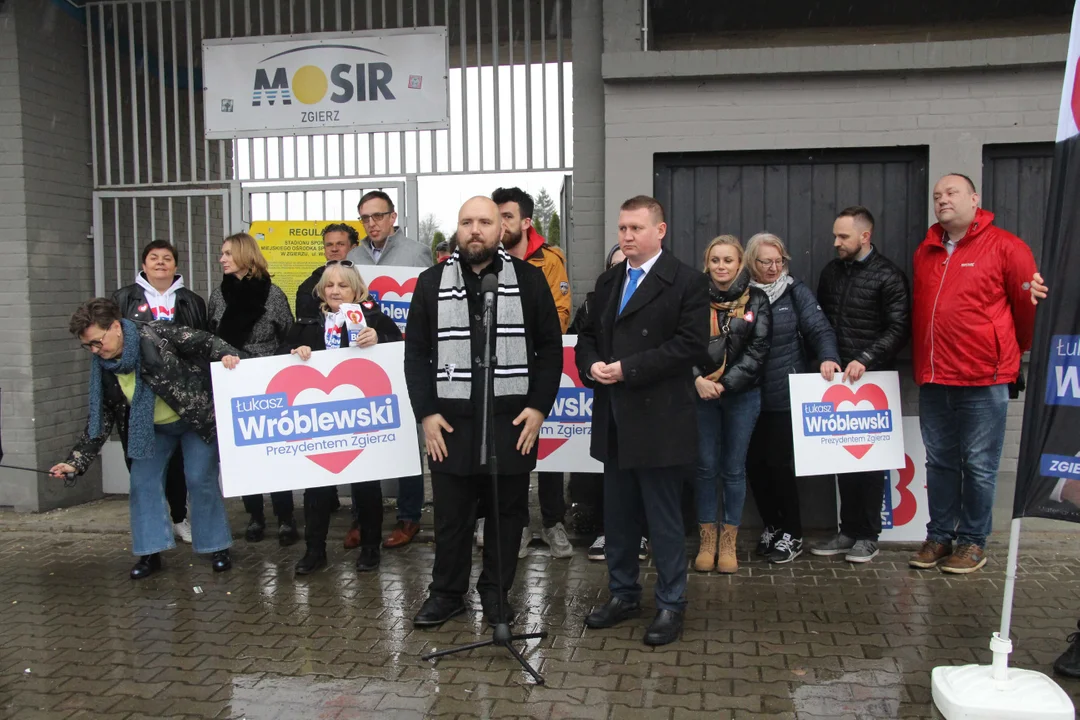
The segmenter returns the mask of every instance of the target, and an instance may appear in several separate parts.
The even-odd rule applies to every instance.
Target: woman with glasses
[[[222,284],[211,293],[208,310],[210,331],[253,358],[264,357],[276,354],[292,325],[293,317],[286,296],[280,288],[272,284],[267,263],[255,239],[247,233],[230,235],[224,240],[219,261],[224,274]],[[293,496],[291,490],[271,493],[273,509],[278,521],[278,539],[281,546],[293,545],[299,538],[294,517]],[[265,519],[262,495],[248,495],[243,498],[245,508],[250,515],[250,522],[244,535],[248,542],[257,542],[264,538]]]
[[[768,296],[760,288],[752,286],[749,269],[743,265],[743,248],[738,239],[730,235],[722,235],[711,241],[704,253],[704,271],[710,278],[710,340],[707,353],[695,368],[699,439],[695,490],[700,542],[693,568],[699,572],[735,573],[738,569],[736,541],[746,493],[746,460],[751,434],[760,412],[761,402],[760,386],[772,335],[772,313]],[[723,517],[719,534],[717,524],[718,483],[723,490]]]
[[[131,460],[129,505],[133,552],[139,559],[130,572],[131,579],[144,579],[162,568],[160,553],[176,546],[164,492],[166,467],[178,446],[182,453],[189,496],[193,551],[198,554],[211,554],[215,573],[231,569],[230,549],[232,538],[218,482],[218,458],[215,417],[208,368],[210,362],[219,361],[230,370],[239,362],[238,351],[210,333],[168,323],[136,323],[123,317],[119,306],[110,299],[96,298],[82,305],[70,318],[69,329],[92,355],[89,391],[89,417],[87,426],[66,461],[50,468],[53,476],[86,472],[115,427],[128,438],[125,453]]]
[[[818,369],[826,379],[840,369],[835,333],[810,289],[789,273],[790,257],[782,240],[774,234],[758,233],[750,239],[745,252],[745,262],[752,276],[751,286],[763,291],[769,299],[772,315],[772,331],[769,355],[765,364],[761,411],[752,435],[747,460],[747,472],[751,489],[765,526],[757,547],[758,554],[766,555],[771,563],[789,563],[803,552],[800,505],[794,469],[791,411],[789,397],[789,375]]]
[[[285,342],[289,352],[306,362],[314,351],[339,349],[348,346],[348,332],[341,304],[346,303],[360,303],[367,325],[353,344],[362,348],[381,343],[401,341],[402,335],[395,322],[383,314],[375,303],[369,299],[367,287],[350,260],[327,262],[315,291],[321,302],[322,315],[318,320],[300,319],[291,329]],[[327,564],[326,543],[330,517],[337,494],[336,485],[305,489],[304,501],[306,552],[295,568],[296,575],[308,575]],[[382,495],[380,481],[357,482],[351,485],[354,515],[359,524],[361,550],[355,568],[361,572],[374,570],[379,566],[382,522]]]

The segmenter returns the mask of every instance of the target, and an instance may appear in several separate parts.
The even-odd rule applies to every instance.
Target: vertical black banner
[[[1013,517],[1035,516],[1080,522],[1080,134],[1080,88],[1077,84],[1080,37],[1080,5],[1074,11],[1046,220],[1041,272],[1051,291],[1047,300],[1041,300],[1037,314],[1022,434]]]

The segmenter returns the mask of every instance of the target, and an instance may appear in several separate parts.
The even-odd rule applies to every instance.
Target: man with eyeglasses
[[[430,248],[407,238],[402,231],[394,230],[398,216],[389,194],[379,190],[366,192],[361,198],[358,206],[359,218],[364,226],[367,236],[355,248],[348,252],[347,259],[359,266],[387,266],[429,268],[433,263]],[[398,513],[396,527],[382,545],[386,548],[396,548],[409,544],[418,532],[424,498],[423,475],[398,479]],[[366,273],[360,272],[367,280],[371,279]]]
[[[322,233],[325,260],[329,263],[346,259],[350,251],[358,246],[360,241],[358,231],[353,227],[344,223],[332,223],[323,228]],[[321,265],[298,287],[295,303],[295,313],[297,321],[310,320],[322,322],[322,317],[319,307],[319,300],[315,294],[315,288],[327,265]]]

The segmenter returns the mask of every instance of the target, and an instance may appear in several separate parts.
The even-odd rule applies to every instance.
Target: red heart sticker
[[[576,365],[575,347],[563,347],[563,375],[571,380],[574,387],[583,387]],[[542,460],[549,456],[567,442],[570,438],[540,438],[538,442],[538,460]]]
[[[887,396],[879,386],[872,384],[866,384],[862,386],[854,393],[847,385],[837,384],[830,387],[822,396],[822,401],[833,404],[834,411],[838,411],[840,404],[846,402],[856,406],[861,402],[869,402],[876,410],[888,410]],[[856,445],[843,445],[844,449],[858,459],[862,459],[873,446],[873,444],[858,444]]]
[[[407,295],[411,295],[415,290],[417,278],[412,278],[400,284],[390,276],[378,276],[370,282],[368,287],[370,292],[380,300],[384,300],[386,294],[391,293],[404,300]]]
[[[352,386],[360,390],[366,398],[393,394],[392,385],[384,370],[374,362],[360,358],[353,358],[338,364],[327,376],[307,365],[293,365],[278,372],[269,382],[266,389],[267,394],[284,393],[290,406],[302,391],[312,389],[319,390],[327,394],[339,386]],[[332,473],[339,474],[364,451],[359,449],[305,456],[310,460]]]

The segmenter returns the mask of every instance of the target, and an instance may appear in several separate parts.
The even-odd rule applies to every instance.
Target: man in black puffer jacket
[[[833,230],[838,258],[827,265],[821,273],[817,295],[819,303],[835,330],[845,381],[855,383],[867,371],[894,370],[897,353],[908,343],[910,335],[910,295],[908,282],[902,270],[873,247],[871,240],[874,223],[872,214],[865,207],[855,206],[842,210],[835,220]],[[877,540],[881,530],[881,511],[887,473],[876,471],[838,475],[841,509],[840,532],[829,541],[810,550],[814,555],[825,556],[844,554],[847,561],[860,563],[869,561],[878,554]]]

